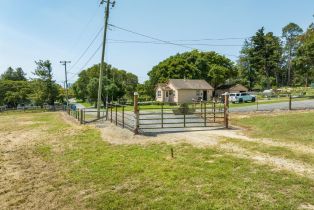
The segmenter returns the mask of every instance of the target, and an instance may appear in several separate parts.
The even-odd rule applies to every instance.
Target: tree
[[[27,80],[25,76],[26,76],[26,74],[20,67],[15,70],[11,67],[10,67],[0,76],[1,80],[5,80],[20,81],[25,81]]]
[[[303,32],[302,28],[296,24],[294,23],[289,23],[289,24],[285,26],[282,30],[282,35],[285,41],[284,54],[284,58],[285,66],[287,70],[287,78],[286,83],[289,87],[291,84],[291,78],[293,74],[292,63],[292,61],[296,55],[300,42],[298,38]]]
[[[0,80],[0,104],[5,104],[9,107],[11,107],[16,108],[18,104],[25,104],[30,102],[30,97],[28,96],[32,93],[32,89],[30,86],[28,81],[22,81],[4,80]]]
[[[256,69],[253,68],[251,64],[252,61],[251,60],[253,55],[252,48],[252,42],[249,40],[245,40],[243,47],[240,53],[241,53],[238,63],[239,71],[239,78],[241,78],[241,83],[244,85],[248,86],[251,91],[255,85],[258,83],[257,77],[257,73]]]
[[[159,83],[163,83],[171,79],[204,79],[208,82],[214,87],[224,83],[228,79],[236,76],[237,74],[236,69],[232,61],[225,57],[214,52],[200,52],[196,50],[188,52],[169,57],[169,58],[161,62],[151,70],[148,74],[150,78],[150,82],[153,88]]]
[[[282,73],[281,68],[281,62],[282,50],[281,43],[279,38],[275,36],[270,32],[265,35],[264,28],[260,28],[256,33],[250,40],[246,40],[243,48],[241,54],[239,61],[240,67],[240,73],[243,75],[247,75],[246,77],[251,87],[254,83],[255,87],[257,87],[270,89],[272,85],[280,86]]]
[[[35,69],[34,75],[38,77],[35,83],[38,86],[36,88],[38,92],[36,94],[41,97],[36,99],[40,104],[44,103],[48,103],[50,105],[54,105],[54,104],[58,97],[59,93],[59,89],[54,80],[53,82],[52,69],[51,62],[48,60],[44,61],[42,60],[38,60],[40,61],[35,62],[37,66],[36,71]]]
[[[147,101],[154,100],[155,91],[155,87],[152,85],[150,80],[145,81],[143,84],[138,84],[136,89],[139,94],[139,100],[143,101]]]
[[[105,67],[104,69],[105,73],[103,78],[102,96],[102,100],[105,105],[106,95],[108,94],[110,100],[118,100],[124,98],[131,99],[138,83],[138,79],[137,76],[129,72],[115,68],[105,63],[104,65]],[[72,88],[76,99],[87,100],[92,103],[97,102],[97,95],[99,76],[99,63],[81,72],[77,81],[73,84]]]
[[[310,81],[308,80],[314,80],[313,75],[314,77],[314,28],[308,28],[308,29],[304,35],[300,36],[300,46],[297,51],[297,54],[293,62],[296,67],[300,80],[299,78],[300,83],[302,83],[306,86],[308,86]]]

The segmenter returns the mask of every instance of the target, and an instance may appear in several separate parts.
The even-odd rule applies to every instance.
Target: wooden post
[[[83,124],[83,109],[81,109],[80,112],[80,124]]]
[[[163,124],[164,118],[163,120],[164,116],[163,109],[163,103],[161,106],[161,128],[165,127],[164,126]]]
[[[214,124],[216,121],[216,103],[214,100],[213,105],[213,110],[214,120]]]
[[[124,129],[124,106],[122,106],[122,126]]]
[[[116,103],[115,108],[115,123],[117,126],[118,122],[117,116],[118,110],[117,112],[118,105]]]
[[[205,102],[204,111],[204,127],[206,127],[207,120],[206,111],[206,104]]]
[[[292,110],[292,97],[290,93],[289,96],[289,110]]]
[[[174,158],[174,151],[172,147],[171,150],[171,157]]]
[[[229,121],[228,123],[229,119],[228,114],[229,110],[228,112],[229,104],[229,93],[225,93],[224,108],[224,120],[225,128],[229,128]]]
[[[136,91],[134,94],[134,109],[135,119],[135,123],[134,134],[137,134],[135,135],[139,134],[139,115],[138,100],[138,95],[139,95]]]
[[[229,128],[229,109],[228,111],[229,107],[229,93],[225,93],[225,99],[224,108],[224,112],[225,118],[224,116],[225,126],[227,128]]]
[[[112,121],[112,108],[113,110],[112,104],[110,104],[111,116],[111,120],[110,118],[112,124],[113,119]]]
[[[184,110],[184,129],[186,126],[186,115]]]

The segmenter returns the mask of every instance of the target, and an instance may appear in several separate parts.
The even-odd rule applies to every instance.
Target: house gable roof
[[[168,83],[168,84],[172,84],[173,87],[175,87],[175,89],[182,89],[199,90],[213,90],[213,87],[204,80],[200,80],[186,79],[170,79]]]
[[[245,91],[249,91],[247,90],[249,89],[244,86],[240,84],[229,84],[227,85],[222,85],[217,87],[216,89],[219,90],[235,89],[241,89]]]

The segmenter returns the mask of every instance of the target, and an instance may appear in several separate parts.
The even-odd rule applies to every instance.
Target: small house
[[[233,84],[231,85],[222,85],[217,87],[215,91],[215,96],[217,97],[218,95],[218,97],[225,93],[225,92],[232,93],[238,93],[247,92],[248,90],[249,89],[244,86],[240,84]]]
[[[162,102],[177,103],[192,103],[190,102],[201,100],[206,101],[212,98],[213,94],[214,88],[204,80],[182,79],[170,79],[167,83],[159,84],[157,85],[156,90],[156,101]]]

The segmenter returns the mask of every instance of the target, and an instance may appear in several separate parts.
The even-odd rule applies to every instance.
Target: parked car
[[[252,95],[248,93],[230,93],[229,96],[229,101],[233,103],[237,103],[250,102],[255,102],[256,100],[256,96],[254,95]]]

